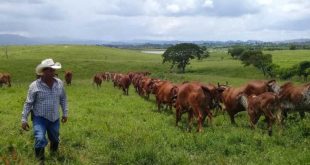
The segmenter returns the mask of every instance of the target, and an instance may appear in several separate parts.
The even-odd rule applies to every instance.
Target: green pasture
[[[150,71],[152,77],[170,80],[174,82],[193,81],[228,83],[233,86],[238,86],[254,79],[266,79],[255,67],[243,67],[240,61],[232,59],[224,50],[212,51],[210,57],[201,61],[193,60],[186,70],[186,74],[179,74],[169,68],[169,64],[162,64],[162,59],[160,55],[150,54],[144,54],[137,50],[116,49],[97,46],[47,45],[43,46],[8,46],[9,57],[7,60],[0,46],[0,72],[9,72],[12,76],[12,88],[0,88],[0,164],[35,164],[33,145],[34,140],[32,131],[26,132],[21,130],[21,113],[29,85],[35,78],[34,69],[39,62],[46,58],[52,58],[63,65],[63,69],[58,71],[59,77],[63,79],[64,70],[73,70],[73,85],[65,87],[68,96],[69,112],[68,122],[61,125],[61,141],[59,155],[55,157],[50,157],[48,147],[46,151],[47,159],[46,164],[177,164],[299,164],[310,164],[310,116],[306,113],[306,118],[301,121],[298,114],[291,113],[284,126],[274,126],[273,136],[269,137],[263,118],[259,121],[257,129],[251,131],[246,112],[239,113],[236,117],[237,126],[231,125],[227,114],[219,114],[213,118],[213,124],[205,123],[203,132],[199,133],[187,131],[187,115],[183,115],[182,122],[176,128],[174,111],[164,110],[158,113],[154,97],[147,100],[137,95],[131,86],[128,96],[124,96],[121,90],[114,88],[111,82],[104,82],[100,89],[92,85],[92,76],[97,72],[109,71],[126,73],[130,71]],[[282,67],[289,67],[301,61],[310,60],[310,50],[285,50],[265,52],[273,55],[274,62]]]

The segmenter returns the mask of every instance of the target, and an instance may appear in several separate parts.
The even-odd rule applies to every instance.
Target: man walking
[[[59,105],[61,105],[62,111],[62,123],[66,123],[67,119],[68,112],[66,96],[63,85],[63,82],[59,79],[55,77],[55,69],[61,69],[61,64],[57,62],[56,64],[52,59],[45,59],[36,67],[36,71],[37,75],[40,75],[40,78],[31,83],[23,110],[22,115],[22,129],[29,131],[29,126],[27,120],[30,110],[33,117],[33,126],[35,141],[34,147],[35,149],[35,155],[38,160],[44,161],[44,149],[48,142],[46,139],[46,131],[50,142],[50,152],[53,153],[57,152],[58,148],[59,140],[59,128],[60,124],[59,119],[60,118],[59,111]]]

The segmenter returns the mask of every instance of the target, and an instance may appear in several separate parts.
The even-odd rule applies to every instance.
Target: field
[[[188,80],[217,83],[228,83],[234,87],[253,79],[264,79],[263,75],[253,67],[243,67],[239,61],[232,59],[224,50],[212,51],[211,57],[202,61],[192,61],[185,74],[178,74],[169,71],[169,65],[163,65],[161,55],[144,54],[138,51],[109,48],[97,46],[45,45],[47,46],[12,46],[8,48],[9,54],[8,60],[0,51],[0,72],[10,72],[13,78],[11,88],[0,88],[0,164],[35,164],[33,149],[33,131],[26,132],[21,130],[20,125],[21,114],[29,84],[35,79],[34,70],[36,66],[42,59],[50,57],[62,63],[63,69],[58,72],[60,77],[63,78],[63,71],[67,69],[74,70],[73,85],[66,88],[69,107],[69,118],[67,123],[61,125],[61,135],[60,154],[56,157],[51,157],[46,150],[47,159],[46,164],[202,164],[310,164],[310,118],[308,113],[303,121],[297,114],[290,114],[284,127],[275,126],[273,136],[268,136],[265,123],[261,119],[256,130],[250,130],[247,115],[244,111],[236,116],[237,127],[231,125],[227,114],[215,116],[212,125],[206,124],[202,133],[187,132],[187,115],[183,115],[182,121],[179,127],[175,127],[175,117],[173,112],[168,111],[158,112],[153,97],[148,101],[138,96],[131,87],[128,96],[124,96],[120,90],[113,87],[111,82],[105,82],[102,88],[98,89],[92,85],[91,78],[95,72],[104,71],[124,72],[146,70],[152,72],[152,77],[171,80],[177,82]],[[288,67],[304,60],[309,60],[310,51],[297,50],[293,51],[283,50],[285,51],[269,51],[273,56],[274,62],[283,67]]]

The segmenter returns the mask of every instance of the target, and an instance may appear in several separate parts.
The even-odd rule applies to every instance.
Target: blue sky
[[[87,39],[113,41],[136,40],[208,40],[257,40],[272,41],[302,38],[310,38],[310,0],[129,0],[52,0],[0,0],[0,34],[17,34],[30,37]]]

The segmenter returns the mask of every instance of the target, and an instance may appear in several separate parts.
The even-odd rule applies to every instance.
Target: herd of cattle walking
[[[197,119],[198,125],[197,131],[200,132],[207,116],[212,123],[212,109],[226,111],[229,115],[232,124],[236,124],[234,117],[239,112],[244,111],[248,112],[251,127],[254,129],[261,115],[265,116],[268,127],[268,134],[272,135],[272,126],[275,121],[282,123],[288,112],[299,112],[302,119],[305,115],[305,112],[310,112],[310,83],[297,86],[290,82],[285,83],[280,87],[275,80],[257,80],[251,81],[237,88],[229,86],[227,82],[224,84],[206,84],[199,82],[184,82],[180,84],[176,84],[167,80],[162,80],[149,77],[150,72],[130,72],[126,74],[105,72],[95,74],[92,81],[100,88],[102,81],[112,81],[114,86],[122,89],[125,95],[128,95],[128,90],[131,83],[136,91],[140,96],[149,99],[151,93],[155,96],[159,112],[164,104],[171,111],[173,106],[176,111],[176,127],[183,113],[188,113],[189,131],[191,128],[194,115]]]
[[[239,87],[231,87],[227,84],[206,84],[199,82],[185,82],[177,84],[167,80],[162,80],[149,77],[150,72],[130,72],[126,74],[106,72],[98,73],[93,76],[93,83],[100,87],[103,81],[112,81],[114,86],[122,89],[125,95],[128,95],[128,89],[132,83],[136,93],[148,100],[151,94],[155,96],[158,109],[160,112],[164,105],[171,110],[173,106],[176,111],[176,127],[183,113],[188,113],[189,130],[191,129],[194,116],[196,117],[198,125],[197,130],[198,132],[202,131],[202,126],[207,116],[211,124],[213,115],[211,110],[222,110],[227,112],[230,118],[232,124],[236,124],[234,117],[238,113],[242,111],[247,111],[251,127],[254,128],[261,116],[264,115],[268,126],[268,134],[272,135],[272,126],[275,121],[282,123],[288,112],[299,112],[301,118],[305,117],[305,112],[310,112],[310,83],[301,85],[295,85],[289,81],[281,86],[277,84],[276,80],[257,80],[251,81]],[[11,85],[11,76],[7,73],[0,73],[0,87],[5,83],[9,88]],[[71,85],[72,77],[72,71],[65,71],[65,80],[67,85]]]

